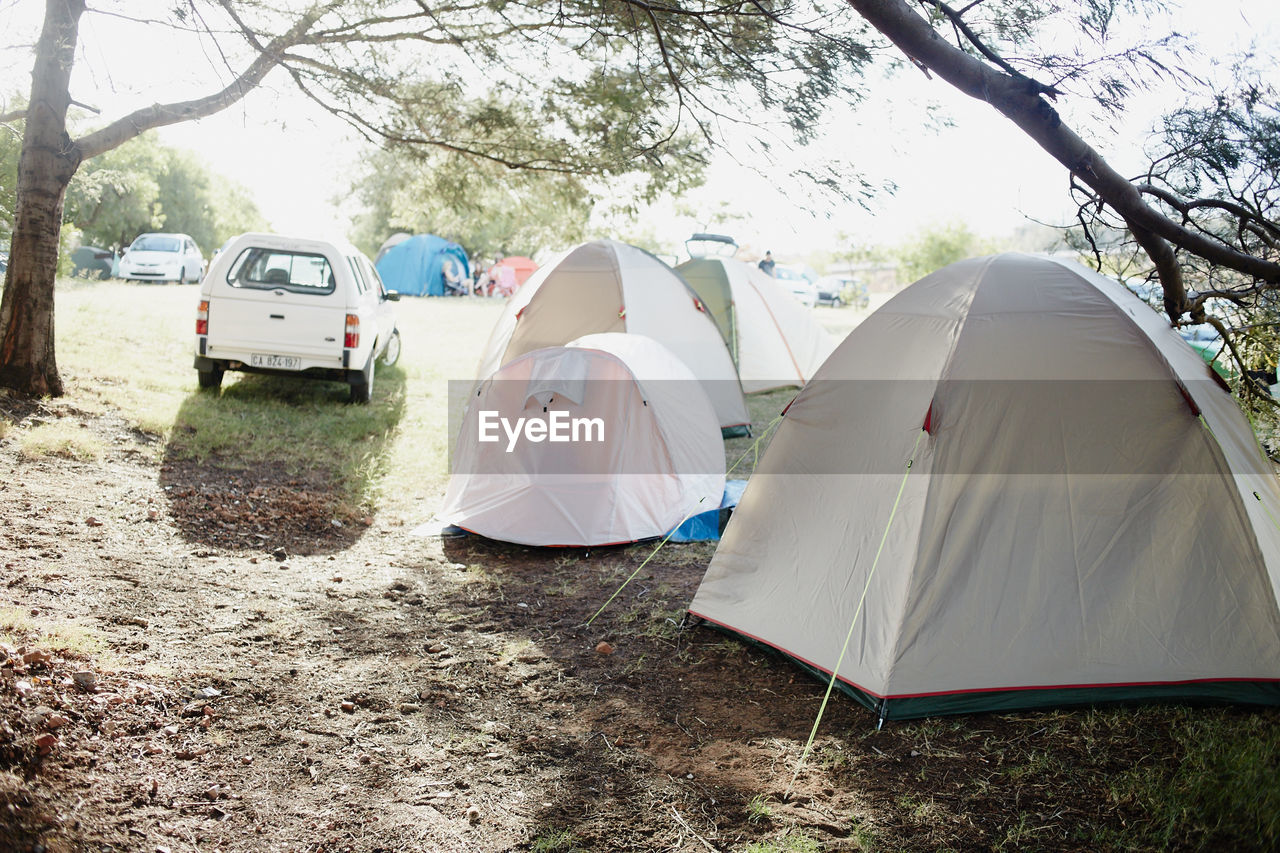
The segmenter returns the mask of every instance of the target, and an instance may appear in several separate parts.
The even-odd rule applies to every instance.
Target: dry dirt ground
[[[377,517],[332,519],[324,479],[164,464],[147,437],[112,416],[88,415],[58,403],[18,406],[0,399],[0,409],[15,425],[0,442],[0,629],[8,633],[0,661],[0,851],[597,851],[1094,849],[1143,813],[1109,786],[1117,774],[1178,759],[1160,719],[1135,712],[1100,718],[1089,712],[976,717],[876,728],[871,714],[838,696],[827,713],[813,755],[788,798],[786,791],[821,698],[822,686],[787,663],[701,627],[679,624],[712,550],[706,545],[665,547],[590,629],[582,624],[652,550],[651,544],[585,551],[527,549],[474,539],[421,539]],[[19,456],[21,431],[55,418],[73,419],[105,440],[110,450],[97,462]],[[1104,725],[1127,727],[1139,735],[1100,749],[1093,735]]]

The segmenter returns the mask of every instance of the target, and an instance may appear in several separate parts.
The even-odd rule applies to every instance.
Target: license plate
[[[297,357],[292,357],[276,355],[258,354],[251,354],[251,365],[255,367],[290,370],[299,370],[301,359]]]

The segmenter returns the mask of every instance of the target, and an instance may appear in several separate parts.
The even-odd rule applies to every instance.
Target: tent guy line
[[[785,796],[789,797],[810,753],[837,679],[836,675],[844,659],[856,625],[864,606],[868,591],[877,569],[893,522],[896,516],[922,437],[927,431],[928,414],[926,417],[926,426],[922,426],[917,433],[916,440],[906,464],[897,494],[862,591],[838,658],[829,680],[809,737],[785,792]],[[879,717],[877,730],[884,724],[883,705],[888,702],[886,697],[882,702],[882,713]]]
[[[623,582],[619,587],[583,625],[590,626],[593,622],[638,574],[657,554],[667,543],[680,527],[697,513],[696,509],[688,514],[680,523],[673,527],[645,559]],[[742,453],[725,474],[726,479],[750,453],[756,452],[758,461],[758,449],[760,444],[769,433],[781,420],[783,415],[779,414],[762,432],[749,448]]]

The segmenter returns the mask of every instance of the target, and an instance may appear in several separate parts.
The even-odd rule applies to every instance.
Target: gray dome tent
[[[752,479],[689,609],[694,615],[784,652],[811,669],[838,673],[839,686],[886,718],[1149,699],[1212,700],[1280,705],[1280,485],[1236,403],[1166,321],[1121,286],[1073,263],[1019,254],[954,263],[909,287],[856,328],[797,396]]]

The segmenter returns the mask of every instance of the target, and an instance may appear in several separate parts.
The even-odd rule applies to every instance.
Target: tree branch
[[[1165,295],[1174,307],[1185,306],[1186,298],[1180,276],[1175,276],[1158,241],[1166,241],[1216,264],[1273,284],[1280,284],[1280,264],[1256,257],[1182,226],[1148,206],[1136,188],[1106,162],[1104,158],[1063,123],[1057,112],[1035,92],[1028,91],[1024,82],[973,57],[941,38],[929,23],[901,0],[846,0],[863,17],[915,61],[921,62],[963,93],[991,104],[1116,210],[1130,226],[1143,231],[1144,248],[1157,254],[1152,259],[1160,270],[1163,283],[1176,292]]]
[[[99,155],[148,130],[158,127],[204,117],[215,113],[238,101],[254,89],[279,62],[283,51],[300,40],[327,9],[317,8],[302,17],[286,32],[263,47],[259,47],[258,55],[245,71],[221,91],[202,98],[166,104],[156,104],[139,110],[77,140],[74,144],[80,149],[82,160]]]
[[[1280,407],[1280,401],[1273,398],[1270,392],[1270,388],[1257,379],[1246,365],[1226,327],[1217,317],[1207,316],[1202,321],[1213,327],[1223,339],[1240,373],[1242,384],[1249,390],[1268,403],[1274,408]],[[1213,369],[1211,364],[1209,370]]]
[[[1244,223],[1252,224],[1258,227],[1252,232],[1274,249],[1278,246],[1276,241],[1280,236],[1280,226],[1261,216],[1241,204],[1215,199],[1203,199],[1185,200],[1168,190],[1149,184],[1139,184],[1135,186],[1139,192],[1156,197],[1185,216],[1194,210],[1208,208],[1221,210],[1232,214]]]
[[[955,29],[960,33],[986,58],[1012,76],[1026,82],[1030,87],[1051,98],[1055,98],[1062,93],[1055,87],[1043,84],[1021,73],[1006,60],[986,45],[963,19],[963,15],[973,4],[958,12],[941,0],[921,0],[931,4],[941,11],[950,21]]]

